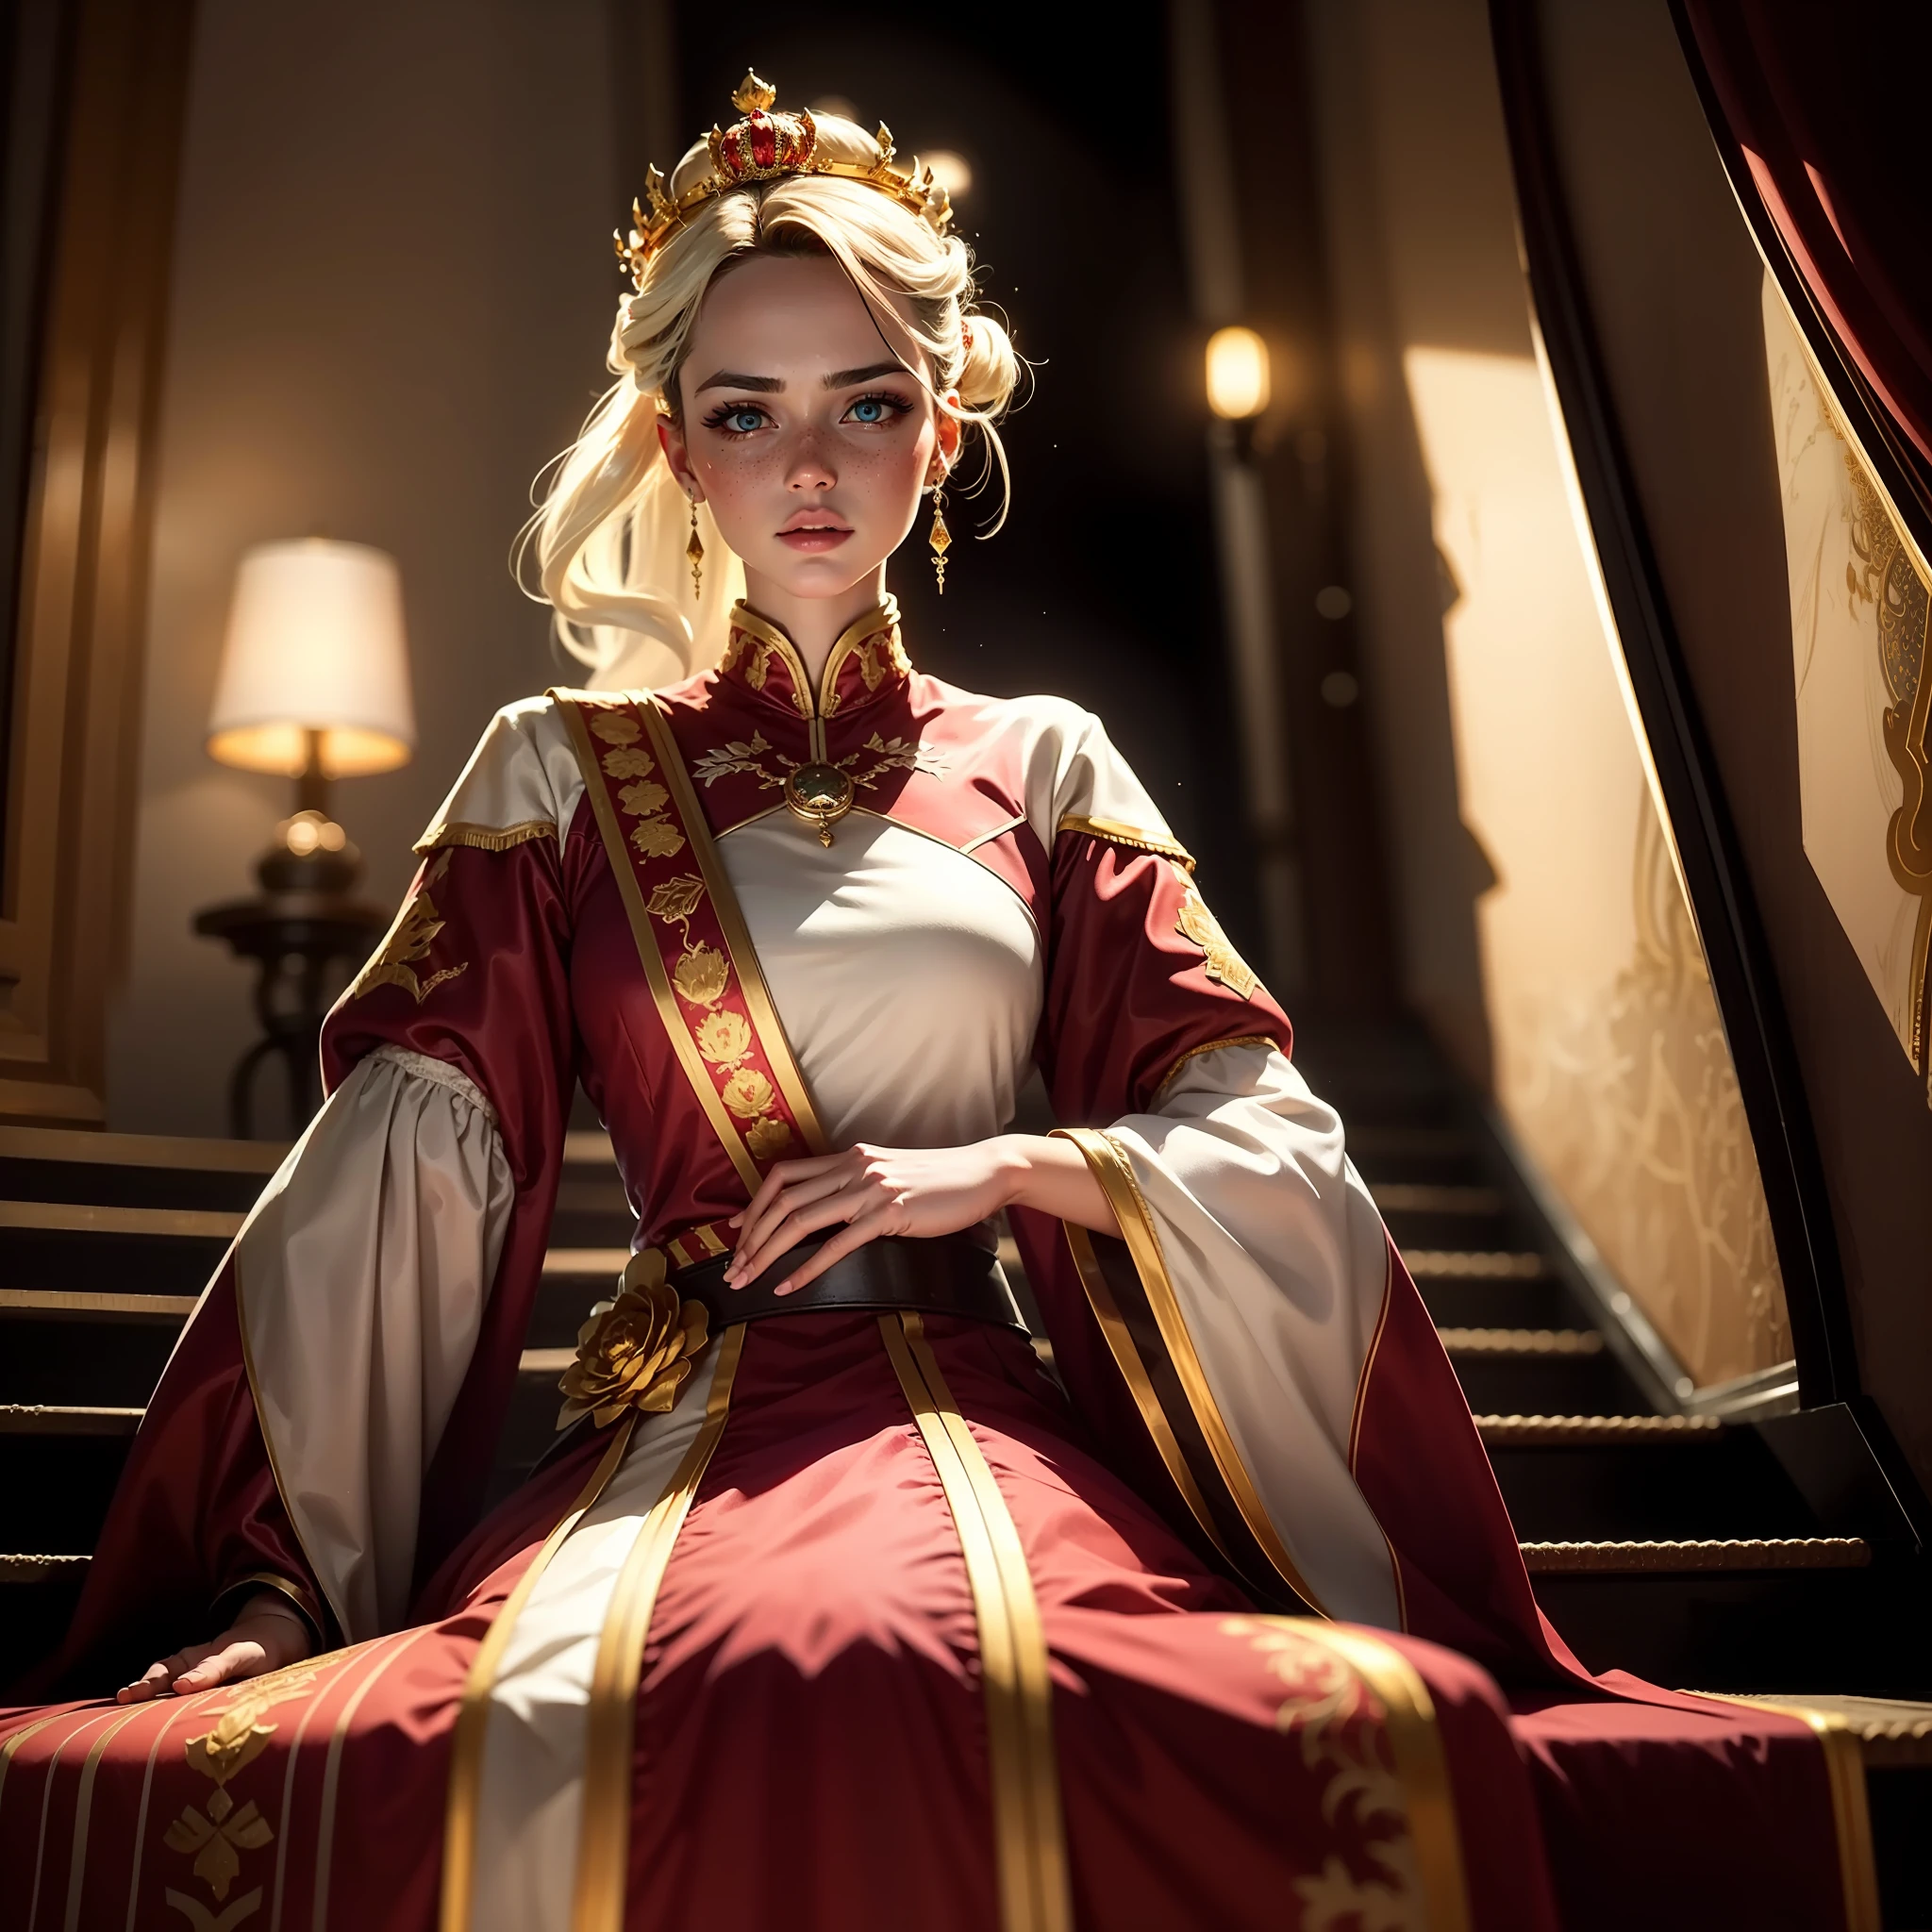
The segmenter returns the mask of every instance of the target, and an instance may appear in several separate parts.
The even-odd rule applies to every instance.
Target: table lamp
[[[284,774],[295,779],[295,808],[256,867],[263,896],[219,905],[195,916],[195,930],[258,962],[256,1010],[265,1035],[236,1066],[230,1088],[231,1132],[243,1139],[252,1131],[252,1088],[259,1065],[278,1054],[287,1065],[291,1131],[299,1132],[319,1100],[318,1041],[333,964],[359,961],[390,919],[386,910],[350,896],[362,873],[361,856],[329,810],[332,779],[394,770],[411,756],[415,733],[397,564],[385,552],[355,543],[312,539],[261,545],[246,553],[239,567],[206,746],[212,758],[239,769]]]
[[[245,554],[239,568],[206,746],[212,758],[240,769],[285,774],[296,779],[296,811],[277,827],[276,842],[258,867],[264,889],[349,890],[360,874],[360,858],[328,812],[331,779],[395,770],[411,757],[415,736],[398,568],[391,556],[365,545],[314,539],[260,545]]]

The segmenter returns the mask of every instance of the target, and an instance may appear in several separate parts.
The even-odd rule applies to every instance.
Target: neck
[[[802,597],[784,590],[773,579],[748,568],[745,572],[745,601],[754,611],[783,630],[794,645],[816,688],[821,679],[834,643],[844,631],[882,602],[885,595],[885,568],[883,560],[873,572],[836,597]]]

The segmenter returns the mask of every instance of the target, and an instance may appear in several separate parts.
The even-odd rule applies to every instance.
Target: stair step
[[[1674,1416],[1554,1415],[1489,1414],[1473,1418],[1486,1445],[1507,1448],[1570,1447],[1676,1446],[1688,1441],[1716,1442],[1724,1437],[1726,1425],[1717,1418]]]
[[[138,1430],[145,1409],[136,1407],[71,1406],[29,1404],[0,1404],[0,1434],[67,1437],[87,1436],[131,1436]]]
[[[0,1317],[8,1316],[70,1321],[129,1319],[140,1321],[181,1321],[193,1311],[199,1295],[130,1293],[104,1291],[0,1289]]]
[[[87,1555],[0,1554],[0,1584],[41,1584],[79,1579],[92,1559]]]
[[[1586,1357],[1600,1355],[1605,1347],[1603,1336],[1595,1330],[1568,1328],[1440,1327],[1437,1331],[1446,1352],[1452,1357],[1480,1357],[1497,1359],[1540,1359],[1551,1357]]]
[[[1689,1573],[1864,1569],[1873,1561],[1872,1546],[1862,1538],[1811,1537],[1767,1539],[1524,1542],[1519,1546],[1531,1574],[1681,1574]]]
[[[246,1217],[239,1211],[25,1201],[0,1201],[0,1230],[127,1235],[170,1239],[233,1240]]]
[[[1411,1275],[1419,1283],[1426,1281],[1530,1281],[1545,1278],[1549,1272],[1544,1257],[1536,1251],[1524,1252],[1441,1249],[1404,1249],[1402,1257]]]
[[[1502,1195],[1491,1187],[1470,1185],[1442,1185],[1397,1182],[1375,1185],[1371,1189],[1377,1206],[1385,1212],[1441,1215],[1493,1216],[1502,1212],[1504,1205]]]

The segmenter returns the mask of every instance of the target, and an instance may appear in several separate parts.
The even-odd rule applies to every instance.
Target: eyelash
[[[729,438],[741,439],[751,435],[770,422],[769,414],[759,406],[747,404],[720,404],[703,419],[706,428],[720,430]],[[870,403],[883,406],[891,415],[877,422],[858,425],[863,427],[881,427],[886,422],[908,412],[913,406],[906,399],[891,392],[878,391],[858,396],[848,408],[847,413],[862,405]],[[763,420],[752,428],[735,428],[728,426],[733,417],[755,415]]]

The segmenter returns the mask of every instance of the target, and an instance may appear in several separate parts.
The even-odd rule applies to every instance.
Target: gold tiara
[[[750,71],[730,97],[743,117],[725,129],[713,126],[707,142],[713,173],[674,201],[667,192],[664,175],[655,166],[647,168],[646,186],[649,212],[635,199],[630,235],[613,233],[616,253],[641,290],[652,257],[703,203],[741,186],[794,175],[818,175],[859,181],[884,192],[943,234],[952,219],[948,194],[930,170],[905,174],[891,166],[896,153],[889,128],[881,122],[876,136],[880,158],[870,165],[833,160],[820,154],[817,125],[809,110],[771,112],[776,90]]]

